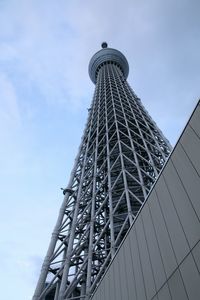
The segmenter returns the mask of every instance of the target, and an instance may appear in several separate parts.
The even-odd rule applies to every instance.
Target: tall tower
[[[129,67],[125,56],[117,50],[109,48],[104,41],[101,49],[91,59],[89,66],[89,74],[92,81],[95,85],[95,91],[86,126],[75,162],[67,188],[63,190],[64,198],[58,218],[42,268],[33,299],[40,300],[89,299],[123,239],[127,231],[136,217],[170,152],[170,147],[169,143],[149,115],[127,82]]]

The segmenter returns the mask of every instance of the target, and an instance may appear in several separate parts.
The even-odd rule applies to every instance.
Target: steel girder
[[[97,81],[93,100],[85,130],[68,186],[65,190],[64,199],[52,237],[47,254],[42,267],[41,273],[33,299],[37,300],[52,299],[56,300],[73,299],[89,299],[108,266],[131,224],[138,213],[170,152],[171,146],[142,105],[140,100],[134,93],[127,82],[120,68],[112,62],[105,62],[98,71]]]

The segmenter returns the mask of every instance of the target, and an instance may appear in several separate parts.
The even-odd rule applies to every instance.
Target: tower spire
[[[108,46],[107,42],[102,42],[101,47],[103,48],[107,48]]]

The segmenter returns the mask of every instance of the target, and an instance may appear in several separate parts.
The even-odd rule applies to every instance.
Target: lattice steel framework
[[[128,73],[128,63],[122,53],[114,49],[107,48],[105,42],[102,49],[94,55],[90,62],[89,71],[91,79],[96,85],[94,96],[83,137],[68,186],[64,191],[64,199],[46,257],[44,261],[36,290],[33,299],[37,300],[52,299],[56,300],[71,299],[89,299],[111,260],[142,205],[170,152],[171,147],[168,142],[142,105],[140,100],[132,90],[126,80]]]

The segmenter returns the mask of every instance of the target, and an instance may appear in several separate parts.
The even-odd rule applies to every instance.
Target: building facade
[[[67,188],[63,190],[64,198],[48,250],[42,268],[33,299],[38,300],[90,299],[106,270],[115,256],[118,249],[127,232],[134,222],[163,166],[170,152],[171,148],[169,143],[145,109],[140,100],[132,90],[127,81],[129,69],[128,63],[124,55],[117,50],[108,48],[106,43],[102,43],[102,49],[93,56],[89,65],[89,74],[92,81],[95,85],[95,91],[86,126],[75,162]]]
[[[200,101],[199,101],[188,123],[148,196],[140,212],[132,225],[105,273],[98,286],[93,294],[92,300],[200,300]]]

